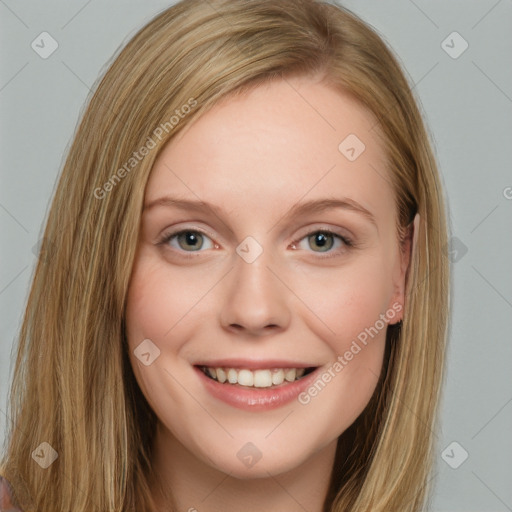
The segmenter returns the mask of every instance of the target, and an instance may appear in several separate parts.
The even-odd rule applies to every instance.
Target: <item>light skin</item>
[[[242,97],[228,98],[189,125],[166,146],[155,163],[146,189],[145,206],[165,196],[213,204],[219,211],[182,209],[163,203],[144,209],[139,244],[128,293],[126,315],[131,364],[140,387],[159,420],[152,461],[162,484],[172,490],[178,511],[299,511],[320,512],[325,499],[338,437],[353,423],[371,399],[382,367],[386,329],[382,328],[317,395],[304,405],[295,400],[276,409],[254,412],[233,407],[208,394],[193,368],[194,361],[232,357],[302,361],[327,370],[361,333],[390,310],[404,304],[405,275],[409,259],[409,243],[401,253],[396,234],[395,197],[387,174],[385,152],[373,128],[374,118],[349,97],[313,78],[297,77],[260,86]],[[354,209],[334,208],[288,216],[293,206],[316,199],[350,200],[372,213],[375,223]],[[355,161],[349,161],[337,147],[350,133],[356,135],[367,147]],[[146,367],[132,352],[147,338],[161,351],[159,357]],[[248,264],[235,250],[250,235],[264,250],[254,262]],[[261,452],[261,459],[249,468],[236,454],[249,441]],[[182,234],[158,245],[163,235],[182,230],[194,231],[196,242]],[[322,245],[314,235],[323,229],[335,231]],[[160,495],[153,487],[161,510],[166,510],[170,499]],[[390,323],[399,322],[403,313],[397,311]],[[349,247],[337,235],[350,239],[354,245]]]

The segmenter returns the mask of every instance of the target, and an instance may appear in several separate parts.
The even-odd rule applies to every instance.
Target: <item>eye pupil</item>
[[[185,249],[189,248],[193,248],[196,250],[201,248],[202,244],[200,241],[199,237],[202,237],[202,235],[191,231],[188,231],[178,235],[179,243],[181,247]],[[181,242],[184,241],[184,244]]]
[[[332,240],[333,236],[331,234],[327,233],[318,232],[311,236],[310,237],[310,241],[313,240],[315,244],[319,247],[325,250],[329,250],[332,246],[333,244]],[[328,237],[331,241],[331,243],[327,242]]]

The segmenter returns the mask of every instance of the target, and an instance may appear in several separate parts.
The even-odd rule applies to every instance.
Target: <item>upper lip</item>
[[[206,360],[194,363],[194,366],[203,366],[215,368],[240,368],[256,370],[259,369],[284,368],[308,368],[317,367],[318,365],[314,364],[276,359],[268,360],[260,360],[237,358],[231,358],[227,359],[218,359],[206,361]]]

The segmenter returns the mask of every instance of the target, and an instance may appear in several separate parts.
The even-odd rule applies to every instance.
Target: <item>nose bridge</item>
[[[270,250],[265,250],[260,246],[259,250],[252,240],[247,240],[239,245],[235,256],[233,272],[231,272],[227,286],[227,290],[221,311],[221,322],[223,327],[233,329],[242,329],[255,334],[262,334],[272,327],[273,330],[285,328],[288,324],[290,316],[288,306],[287,289],[274,274],[278,266],[274,259],[274,252]]]

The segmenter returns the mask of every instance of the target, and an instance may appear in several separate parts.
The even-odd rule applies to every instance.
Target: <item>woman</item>
[[[442,249],[447,240],[443,199],[438,172],[423,122],[403,73],[380,37],[346,9],[309,0],[189,1],[180,2],[153,19],[125,46],[98,85],[75,136],[53,202],[21,332],[10,403],[13,425],[1,470],[23,510],[239,510],[264,510],[361,511],[419,510],[425,501],[443,364],[448,308],[448,267]]]

